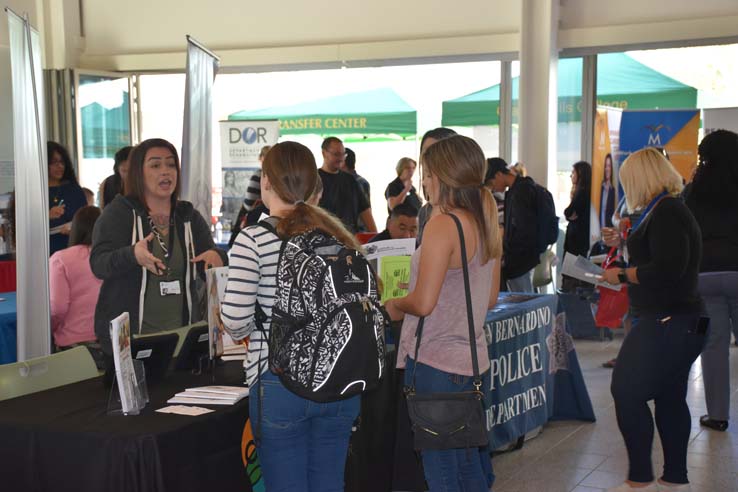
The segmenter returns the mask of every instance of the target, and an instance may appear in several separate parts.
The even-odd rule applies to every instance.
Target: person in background
[[[615,403],[617,422],[624,439],[629,459],[629,474],[625,483],[608,491],[655,490],[690,491],[687,474],[687,451],[691,428],[691,418],[686,399],[690,368],[703,348],[706,328],[701,319],[702,303],[698,290],[698,275],[702,254],[702,239],[697,221],[678,195],[682,189],[682,178],[664,156],[655,149],[648,148],[632,153],[622,165],[619,174],[629,210],[643,209],[643,214],[633,225],[627,240],[629,266],[624,269],[606,269],[600,279],[613,285],[627,283],[633,328],[622,343],[612,377],[611,390]],[[656,422],[664,453],[664,473],[655,484],[651,458],[654,430],[654,421],[648,402],[654,400]]]
[[[493,193],[497,206],[497,215],[498,225],[500,233],[500,237],[504,237],[504,214],[505,192],[498,192],[494,190],[493,181],[494,173],[496,169],[507,168],[507,164],[505,160],[499,157],[496,157],[487,159],[487,167],[485,177],[485,186]],[[504,273],[501,269],[500,280],[500,291],[507,291],[507,280]]]
[[[511,166],[510,165],[510,170],[517,175],[523,177],[527,177],[528,175],[527,170],[523,163],[522,162],[518,162]]]
[[[613,163],[611,154],[608,153],[605,157],[604,162],[603,179],[601,187],[600,204],[600,213],[599,222],[601,227],[613,227],[612,218],[615,212],[615,202],[616,194],[613,183]]]
[[[50,140],[47,144],[48,168],[50,235],[50,255],[67,247],[71,228],[71,222],[74,215],[79,209],[87,205],[87,199],[77,180],[69,154],[63,146]]]
[[[684,191],[686,203],[700,225],[703,251],[700,272],[714,272],[700,277],[700,288],[710,320],[710,328],[706,343],[701,355],[702,375],[704,385],[707,413],[700,418],[700,425],[719,431],[725,431],[728,427],[731,391],[730,386],[730,357],[729,350],[732,326],[733,331],[738,330],[738,247],[738,134],[725,130],[717,130],[706,135],[698,147],[699,163],[692,182]]]
[[[276,234],[260,225],[248,227],[240,232],[231,252],[232,263],[229,268],[225,299],[221,306],[223,324],[235,341],[250,337],[248,358],[244,363],[248,385],[250,389],[249,414],[253,422],[259,422],[262,437],[256,443],[266,491],[287,492],[315,491],[336,492],[344,490],[344,470],[352,427],[360,408],[360,395],[339,401],[319,403],[301,398],[286,388],[277,376],[268,369],[269,350],[268,343],[273,305],[275,301],[277,260],[283,240],[308,230],[320,229],[351,248],[361,248],[354,236],[339,221],[324,210],[309,203],[312,196],[316,194],[316,182],[320,180],[312,152],[305,146],[295,142],[283,142],[274,146],[265,159],[261,183],[263,200],[276,222]],[[257,329],[257,303],[263,313],[263,320]]]
[[[251,211],[257,204],[257,203],[261,198],[261,194],[260,181],[262,173],[261,168],[255,171],[249,180],[247,187],[243,205],[246,212]],[[258,159],[261,166],[265,158],[272,146],[267,145],[261,148]]]
[[[530,177],[521,177],[511,172],[505,165],[505,161],[501,159],[489,163],[486,185],[491,187],[497,193],[505,192],[503,249],[504,253],[502,271],[507,281],[508,289],[513,292],[533,292],[532,279],[532,271],[539,262],[540,256],[536,248],[537,234],[537,192],[535,188],[536,184]]]
[[[94,313],[102,282],[93,275],[89,261],[93,228],[101,213],[99,207],[87,206],[78,210],[73,217],[69,239],[69,247],[53,254],[49,261],[51,329],[56,350],[65,350],[82,345],[89,350],[99,369],[104,369],[102,349],[96,338],[94,327]]]
[[[261,204],[261,192],[260,188],[261,168],[258,168],[251,176],[247,185],[246,194],[242,205],[236,217],[231,224],[231,234],[227,248],[231,248],[238,234],[247,224],[247,216],[253,209]],[[261,166],[266,155],[271,147],[267,145],[261,148],[260,153],[258,158]]]
[[[84,187],[86,188],[82,188],[82,190],[85,196],[87,202],[87,206],[95,206],[95,198],[94,194],[91,189]]]
[[[342,141],[336,137],[328,137],[323,141],[322,146],[323,165],[319,170],[319,175],[322,181],[324,190],[320,206],[338,217],[351,232],[355,233],[360,230],[359,219],[363,222],[367,232],[376,232],[377,228],[372,215],[370,204],[361,188],[353,176],[340,170],[346,154]]]
[[[435,212],[426,226],[425,240],[412,256],[409,296],[386,301],[385,306],[393,321],[404,318],[399,345],[397,368],[405,368],[405,385],[411,385],[414,370],[416,393],[469,391],[473,389],[473,373],[470,344],[474,342],[478,355],[478,368],[485,388],[489,388],[490,362],[483,328],[487,310],[497,304],[501,249],[494,198],[484,184],[486,161],[480,147],[470,138],[458,135],[443,139],[428,147],[421,160],[423,179]],[[425,476],[430,492],[451,491],[481,492],[489,490],[494,480],[488,446],[471,449],[425,450],[421,452]],[[475,340],[469,340],[468,324],[460,238],[452,214],[461,222],[465,242],[474,325]],[[418,360],[415,360],[416,330],[420,317],[425,318]]]
[[[346,157],[345,158],[341,165],[341,171],[348,173],[354,177],[365,196],[370,208],[371,208],[371,204],[370,185],[368,181],[357,173],[355,169],[356,161],[356,156],[353,150],[345,148]],[[366,226],[361,217],[358,222],[359,226],[358,230],[361,232],[366,232],[367,230]]]
[[[564,251],[573,255],[587,257],[590,246],[590,216],[591,190],[591,165],[583,160],[575,163],[571,172],[571,200],[569,205],[563,213],[567,221],[567,226],[564,247]],[[576,279],[563,274],[562,279],[562,290],[567,291],[572,291],[581,283]]]
[[[130,316],[131,333],[151,333],[178,328],[199,321],[202,317],[196,279],[204,279],[204,269],[227,265],[226,253],[215,247],[208,223],[189,202],[179,200],[180,184],[180,166],[177,151],[171,143],[163,139],[154,138],[146,140],[134,148],[130,156],[130,169],[126,196],[118,196],[104,210],[94,229],[90,265],[95,276],[103,281],[95,312],[95,331],[107,358],[112,355],[108,322],[122,312],[128,312]]]
[[[408,157],[403,157],[398,162],[396,166],[397,178],[390,183],[385,190],[384,195],[388,203],[388,212],[390,212],[397,206],[401,204],[408,204],[420,211],[422,203],[412,183],[412,179],[417,166],[417,162]]]
[[[113,174],[108,177],[101,183],[100,188],[101,207],[103,208],[109,204],[118,194],[125,195],[125,185],[127,181],[129,166],[128,159],[133,146],[125,146],[118,150],[114,157],[114,161]]]
[[[396,239],[413,238],[417,237],[418,222],[417,218],[418,210],[408,203],[402,203],[393,208],[387,222],[387,228],[382,232],[373,237],[369,242],[370,243],[383,240]]]
[[[422,169],[422,158],[424,151],[434,143],[443,139],[457,134],[454,130],[443,127],[439,127],[432,130],[427,131],[423,136],[421,140],[419,161]],[[417,245],[419,246],[422,241],[424,226],[432,216],[433,210],[429,196],[429,190],[423,189],[424,196],[427,201],[420,209],[418,215],[418,226]]]
[[[371,207],[370,183],[356,172],[356,156],[354,151],[349,148],[345,148],[345,152],[346,156],[341,166],[341,170],[353,176],[359,185]]]

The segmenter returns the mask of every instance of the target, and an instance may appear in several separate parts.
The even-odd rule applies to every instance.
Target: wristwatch
[[[618,274],[618,279],[621,284],[625,284],[629,283],[627,275],[625,271],[626,270],[620,270],[620,271]]]

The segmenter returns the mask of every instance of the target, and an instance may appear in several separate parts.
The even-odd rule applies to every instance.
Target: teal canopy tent
[[[405,139],[415,136],[417,129],[417,118],[416,111],[391,89],[385,88],[363,92],[352,93],[294,105],[269,108],[253,111],[239,111],[228,116],[228,120],[245,121],[276,119],[280,120],[280,134],[285,135],[303,134],[334,135],[342,135],[346,141],[368,141]]]
[[[122,147],[130,145],[129,109],[126,98],[126,103],[112,109],[108,109],[97,103],[90,104],[81,108],[83,151],[83,158],[113,158],[115,153]]]
[[[697,89],[679,82],[665,75],[644,65],[623,53],[598,55],[597,72],[597,104],[603,106],[612,106],[624,109],[696,108]],[[458,98],[443,102],[442,115],[442,126],[499,125],[499,110],[500,88],[498,84]],[[558,121],[563,122],[581,121],[582,58],[577,58],[559,59],[558,70]],[[512,100],[517,102],[519,92],[517,76],[512,82]],[[514,103],[513,121],[517,121],[516,107]]]

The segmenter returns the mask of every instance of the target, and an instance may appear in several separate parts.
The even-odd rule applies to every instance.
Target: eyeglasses
[[[49,163],[50,167],[52,165],[65,165],[65,162],[62,160],[51,160]]]

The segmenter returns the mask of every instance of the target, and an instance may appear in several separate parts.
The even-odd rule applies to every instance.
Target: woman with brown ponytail
[[[339,220],[309,202],[320,180],[313,155],[307,147],[295,142],[283,142],[270,149],[262,164],[261,197],[271,214],[269,221],[276,229],[277,235],[271,229],[259,224],[248,227],[240,232],[231,250],[228,283],[222,309],[222,318],[226,329],[235,340],[250,338],[245,366],[247,382],[250,388],[250,415],[253,422],[259,421],[261,434],[257,447],[266,489],[270,492],[291,491],[336,492],[344,490],[344,467],[352,425],[359,412],[360,403],[359,396],[331,403],[317,403],[300,397],[284,387],[277,376],[268,370],[268,340],[273,305],[276,297],[276,273],[280,247],[284,240],[307,231],[318,229],[333,236],[348,247],[359,250],[360,246],[352,234],[347,231]],[[256,329],[257,304],[264,316],[261,329]]]
[[[398,368],[405,368],[405,386],[414,385],[417,393],[459,392],[473,390],[474,371],[470,347],[470,337],[463,269],[462,250],[466,256],[469,274],[469,296],[473,313],[474,343],[478,357],[478,373],[482,376],[482,387],[489,387],[490,363],[483,327],[488,309],[496,304],[499,288],[501,247],[495,199],[484,185],[487,163],[479,145],[473,139],[456,135],[438,141],[427,148],[422,157],[423,185],[429,195],[434,214],[426,225],[423,242],[412,257],[409,296],[387,301],[385,306],[393,321],[404,318],[398,352]],[[425,476],[430,492],[445,491],[481,492],[490,490],[493,480],[489,451],[486,446],[472,452],[467,449],[422,450]],[[420,318],[424,318],[420,349],[416,351],[416,333]],[[463,232],[463,244],[456,224],[457,219]]]

